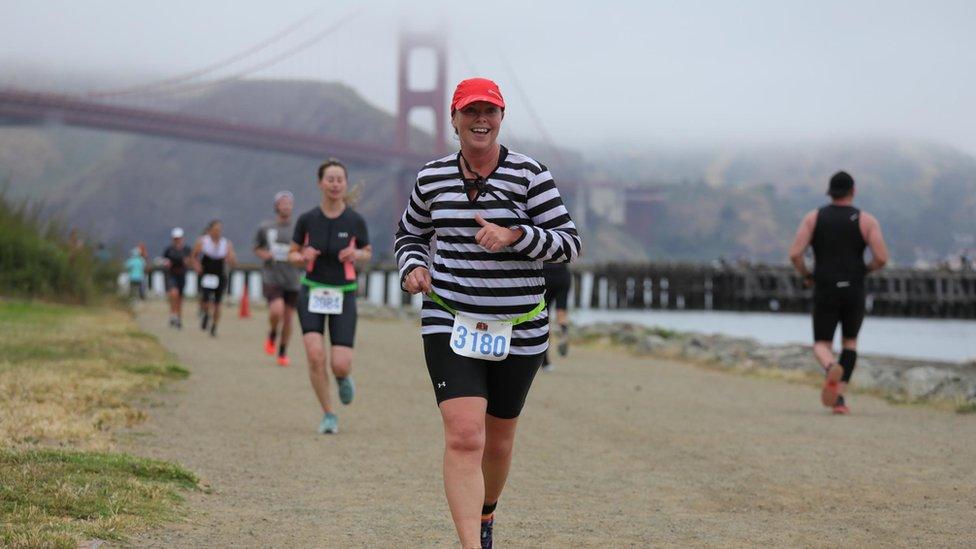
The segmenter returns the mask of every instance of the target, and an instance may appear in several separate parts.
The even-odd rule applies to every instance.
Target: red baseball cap
[[[454,92],[451,107],[451,112],[461,109],[474,102],[483,101],[491,103],[501,108],[505,109],[505,103],[499,88],[496,83],[491,80],[483,78],[472,78],[461,81],[457,86]]]

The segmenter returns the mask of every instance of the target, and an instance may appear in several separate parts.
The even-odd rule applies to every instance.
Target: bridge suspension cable
[[[246,49],[204,67],[168,78],[143,84],[122,88],[106,90],[96,90],[90,91],[85,95],[96,98],[124,96],[156,91],[192,80],[232,65],[260,51],[290,35],[316,16],[322,10],[316,10],[296,20],[266,39]]]
[[[362,13],[363,7],[351,12],[319,33],[305,41],[269,59],[251,66],[238,72],[222,78],[184,86],[169,88],[149,95],[168,95],[198,91],[243,78],[247,76],[278,64],[318,43],[341,28],[347,23]]]

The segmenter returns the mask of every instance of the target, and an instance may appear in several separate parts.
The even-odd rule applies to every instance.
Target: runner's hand
[[[314,262],[321,253],[322,252],[310,246],[304,247],[301,252],[302,258],[306,263]]]
[[[478,232],[475,237],[476,242],[488,251],[495,252],[499,251],[507,247],[518,239],[521,235],[521,231],[502,227],[496,224],[486,221],[480,214],[476,214],[475,219],[482,228]]]
[[[409,294],[424,293],[429,293],[431,290],[431,279],[429,271],[426,267],[416,267],[404,278],[404,288]]]
[[[338,259],[341,262],[352,261],[356,261],[358,258],[358,250],[351,246],[339,250]]]

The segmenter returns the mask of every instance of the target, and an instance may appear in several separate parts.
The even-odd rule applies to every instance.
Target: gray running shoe
[[[351,376],[347,376],[342,378],[336,378],[338,387],[338,393],[342,404],[347,405],[353,401],[355,394],[355,388]]]
[[[325,413],[318,427],[318,432],[321,434],[338,434],[338,426],[337,415],[330,413]]]

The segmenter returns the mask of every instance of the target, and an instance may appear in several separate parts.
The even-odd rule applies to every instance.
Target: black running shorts
[[[840,322],[842,337],[850,339],[857,337],[865,315],[865,297],[863,287],[850,286],[841,288],[824,287],[818,285],[814,292],[813,321],[814,341],[832,341],[838,323]]]
[[[487,399],[487,413],[500,419],[511,419],[519,416],[533,380],[542,362],[543,355],[510,355],[503,361],[491,361],[460,356],[453,352],[450,347],[451,334],[441,334],[423,335],[424,351],[428,370],[438,404],[446,400],[461,397],[481,397]]]
[[[295,308],[298,301],[298,291],[287,290],[278,284],[263,283],[263,294],[265,298],[269,303],[277,299],[283,299],[284,303],[287,307]]]
[[[340,315],[328,315],[308,312],[309,288],[303,285],[299,292],[297,310],[303,334],[314,333],[324,334],[326,323],[328,324],[329,338],[332,345],[353,347],[357,320],[356,291],[344,292],[343,311]]]
[[[571,275],[568,269],[560,269],[556,270],[544,269],[545,287],[545,300],[548,308],[554,306],[558,310],[564,310],[568,309],[568,299],[571,283]]]
[[[165,287],[167,292],[173,289],[177,290],[179,295],[183,296],[186,280],[186,274],[167,274],[165,277]]]
[[[220,304],[228,284],[227,276],[220,276],[220,281],[218,287],[215,289],[208,289],[200,287],[201,297],[204,302],[212,302],[218,304]]]

